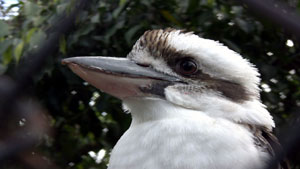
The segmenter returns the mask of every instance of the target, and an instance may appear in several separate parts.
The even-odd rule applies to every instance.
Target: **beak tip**
[[[72,57],[70,58],[66,58],[61,60],[61,64],[64,65],[68,65],[68,64],[76,62],[76,57]]]
[[[62,59],[61,62],[62,65],[69,65],[67,64],[71,63],[70,58],[65,58],[67,59]]]
[[[63,59],[62,61],[61,59],[61,64],[63,65],[67,65],[69,63]]]

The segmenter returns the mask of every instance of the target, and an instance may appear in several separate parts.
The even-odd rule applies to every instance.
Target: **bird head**
[[[108,93],[124,101],[132,99],[139,100],[160,100],[182,108],[195,110],[215,118],[222,118],[239,123],[253,124],[263,126],[270,129],[274,127],[274,123],[269,113],[260,101],[259,94],[259,86],[260,80],[258,71],[249,61],[243,58],[237,53],[218,42],[202,38],[190,32],[168,28],[164,29],[146,31],[137,41],[126,58],[106,57],[77,57],[65,59],[62,62],[70,67],[75,73],[88,82],[104,92]]]

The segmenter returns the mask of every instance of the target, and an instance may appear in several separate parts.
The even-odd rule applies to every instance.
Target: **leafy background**
[[[28,156],[40,155],[47,163],[55,164],[60,168],[92,169],[97,168],[106,168],[110,151],[118,139],[129,126],[130,122],[130,115],[122,112],[120,101],[97,90],[79,78],[60,63],[61,59],[74,56],[92,55],[125,57],[135,42],[146,30],[153,29],[171,27],[193,31],[202,37],[220,41],[246,58],[256,65],[262,74],[261,95],[262,100],[274,117],[277,127],[274,134],[278,134],[283,126],[289,126],[296,118],[300,111],[300,47],[296,37],[276,25],[253,12],[249,12],[246,6],[233,1],[221,0],[114,0],[91,0],[86,8],[77,15],[73,29],[60,37],[55,54],[47,59],[47,63],[44,69],[36,76],[32,77],[27,99],[29,100],[36,99],[47,111],[47,118],[53,134],[45,133],[31,151]],[[4,7],[6,1],[0,0],[0,74],[13,77],[17,74],[16,67],[30,61],[30,52],[37,50],[51,35],[49,30],[59,15],[67,15],[74,7],[75,0],[19,0],[8,7]],[[288,156],[294,169],[300,169],[300,162],[299,147],[295,147],[295,151]],[[16,162],[12,159],[5,164],[5,168],[26,168],[23,163]],[[296,11],[300,11],[300,2],[296,0],[285,1]],[[16,8],[18,12],[11,15]],[[26,123],[26,119],[22,119]]]

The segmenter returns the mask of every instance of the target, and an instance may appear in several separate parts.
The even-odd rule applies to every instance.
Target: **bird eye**
[[[197,72],[198,68],[197,64],[191,59],[183,59],[178,62],[177,61],[176,67],[176,71],[181,74],[184,75],[191,75]]]

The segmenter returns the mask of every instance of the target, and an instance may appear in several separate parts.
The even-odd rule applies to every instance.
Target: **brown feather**
[[[251,132],[252,132],[255,143],[255,145],[261,149],[263,151],[268,153],[272,156],[275,156],[275,150],[281,150],[282,148],[277,138],[272,133],[270,130],[264,127],[251,125],[247,124],[247,125]],[[288,161],[286,160],[282,160],[278,165],[276,169],[290,169],[290,166]]]

